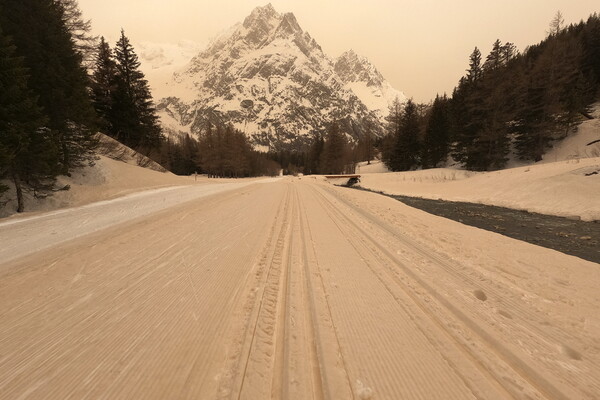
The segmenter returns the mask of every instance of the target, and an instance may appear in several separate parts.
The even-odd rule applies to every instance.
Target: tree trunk
[[[24,203],[22,190],[20,177],[19,177],[18,173],[17,173],[13,171],[12,176],[16,191],[17,197],[17,212],[21,214],[24,210]]]

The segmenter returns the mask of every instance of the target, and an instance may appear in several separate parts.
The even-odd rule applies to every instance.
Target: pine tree
[[[25,180],[33,183],[41,178],[52,177],[56,171],[58,163],[57,155],[46,129],[43,128],[45,122],[40,109],[36,104],[36,100],[33,94],[27,87],[27,75],[23,63],[23,59],[15,56],[15,47],[3,33],[0,26],[0,178],[9,177],[14,183],[17,195],[17,212],[24,212],[24,206],[21,181]],[[4,191],[0,187],[0,194]]]
[[[357,153],[357,161],[367,161],[367,165],[370,165],[374,155],[373,140],[372,136],[370,132],[366,132],[361,138],[359,138],[358,144],[356,149]]]
[[[455,159],[463,163],[467,169],[478,170],[486,170],[489,165],[484,156],[489,150],[485,142],[480,139],[482,135],[490,135],[488,124],[489,99],[484,85],[485,79],[484,69],[481,65],[481,54],[476,46],[469,59],[469,66],[466,77],[462,79],[457,89],[462,102],[463,114],[459,119],[462,125],[457,127],[457,132],[453,155]],[[499,52],[497,48],[495,55],[488,57],[489,61],[485,73],[491,75],[494,68],[498,68]]]
[[[517,136],[515,144],[519,157],[524,160],[540,161],[543,155],[549,146],[552,137],[554,122],[554,109],[558,103],[553,97],[551,83],[542,77],[546,74],[539,68],[531,72],[525,94],[523,105],[518,115],[518,125],[516,126]]]
[[[393,153],[391,159],[391,164],[395,171],[406,171],[418,166],[420,161],[419,157],[420,153],[419,138],[419,119],[417,107],[413,100],[409,99],[406,104],[403,111]]]
[[[481,63],[481,52],[476,46],[470,56],[469,63],[469,68],[467,71],[467,78],[466,76],[468,82],[473,84],[479,81],[483,73],[483,69]]]
[[[530,46],[521,55],[512,43],[495,42],[492,51],[481,68],[481,55],[476,47],[469,59],[469,68],[455,89],[449,105],[454,158],[462,163],[467,169],[484,170],[501,168],[505,166],[510,143],[513,139],[514,148],[522,159],[539,161],[554,140],[564,138],[583,117],[590,118],[588,107],[598,99],[600,84],[600,20],[595,13],[585,22],[564,28],[562,14],[558,12],[551,24],[551,29],[547,38],[539,44]]]
[[[93,70],[91,89],[92,89],[92,98],[95,110],[99,118],[99,126],[102,131],[110,136],[116,136],[112,122],[113,97],[116,89],[116,65],[109,44],[105,41],[104,37],[101,37]]]
[[[305,171],[305,174],[317,174],[321,173],[320,162],[324,146],[324,140],[323,135],[317,134],[313,140],[313,141],[308,152]]]
[[[519,54],[517,49],[515,45],[511,42],[507,42],[502,46],[501,50],[502,58],[502,64],[505,66]]]
[[[504,52],[505,50],[499,39],[494,42],[492,49],[490,53],[487,57],[485,62],[483,66],[483,71],[486,72],[494,71],[498,69],[503,65],[506,55]]]
[[[591,83],[590,98],[588,101],[591,102],[600,96],[600,15],[594,13],[588,20],[584,28],[581,40],[583,47],[583,51],[584,57],[582,61],[582,71]]]
[[[422,163],[424,168],[434,168],[440,163],[446,160],[449,152],[450,128],[449,107],[446,95],[441,97],[437,95],[433,103],[425,132],[423,147],[423,156]]]
[[[394,157],[396,144],[400,135],[400,129],[401,125],[403,108],[402,104],[398,98],[395,98],[389,108],[388,116],[386,118],[387,123],[386,130],[386,135],[381,142],[382,160],[387,167],[389,169],[393,171],[399,170],[400,167],[396,164],[397,158]]]
[[[350,161],[350,154],[347,141],[342,132],[340,132],[339,127],[336,123],[333,123],[328,132],[325,141],[320,163],[321,167],[321,173],[334,174],[340,174],[345,172]]]
[[[38,97],[38,102],[47,118],[47,126],[50,130],[59,151],[61,166],[61,173],[68,174],[71,169],[79,166],[93,158],[93,149],[96,143],[94,139],[94,122],[96,118],[88,93],[88,79],[87,74],[81,63],[81,56],[74,48],[74,42],[64,23],[64,9],[54,0],[3,0],[0,21],[6,33],[12,37],[18,54],[24,57],[24,64],[29,72],[29,87]]]
[[[143,73],[139,70],[140,62],[129,40],[122,29],[120,38],[116,45],[115,52],[117,76],[114,94],[111,120],[112,130],[116,138],[131,147],[146,152],[158,148],[162,139],[162,135],[149,87]]]

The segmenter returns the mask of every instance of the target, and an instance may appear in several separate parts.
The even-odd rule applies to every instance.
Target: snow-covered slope
[[[350,90],[371,110],[376,112],[379,118],[383,119],[388,114],[389,106],[397,99],[401,102],[406,102],[406,97],[403,92],[395,89],[389,83],[368,59],[357,54],[353,50],[349,50],[341,55],[335,62],[335,71],[345,84],[345,88]]]
[[[367,132],[380,136],[388,100],[397,96],[404,100],[402,93],[394,90],[367,60],[349,51],[335,62],[324,54],[318,43],[302,29],[292,13],[280,14],[269,4],[257,8],[240,24],[235,25],[214,40],[184,68],[175,73],[169,87],[170,95],[161,100],[158,106],[164,128],[171,133],[181,132],[199,134],[206,126],[207,120],[230,122],[250,136],[255,145],[270,148],[293,148],[302,146],[316,133],[323,133],[332,122],[338,122],[342,131],[355,139]]]
[[[560,141],[553,144],[553,148],[548,151],[543,157],[542,163],[579,159],[583,158],[600,157],[600,103],[597,103],[592,106],[591,116],[595,118],[583,122],[579,125],[576,131]]]
[[[173,74],[187,64],[191,58],[197,54],[201,47],[195,42],[183,40],[177,43],[163,43],[145,42],[137,43],[135,47],[138,49],[142,70],[149,82],[154,98],[159,99],[169,95],[171,91],[170,87]]]
[[[548,163],[539,163],[534,165],[491,172],[474,172],[444,168],[409,172],[362,174],[361,185],[367,188],[392,194],[406,195],[427,198],[480,203],[567,217],[578,217],[585,221],[600,220],[600,203],[597,198],[600,191],[600,158],[596,157]]]

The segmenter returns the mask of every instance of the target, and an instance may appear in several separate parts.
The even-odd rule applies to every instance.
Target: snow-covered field
[[[366,188],[391,194],[397,194],[427,198],[479,203],[526,210],[545,214],[580,218],[587,221],[600,220],[600,157],[540,164],[492,172],[479,173],[450,169],[434,169],[401,173],[362,173],[361,186]]]

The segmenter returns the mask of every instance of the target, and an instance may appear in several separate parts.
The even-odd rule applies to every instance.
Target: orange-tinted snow
[[[206,195],[173,204],[73,239],[57,242],[42,250],[11,254],[11,261],[0,261],[0,398],[63,399],[67,398],[332,399],[594,399],[600,391],[600,316],[600,270],[596,264],[427,214],[380,195],[333,187],[309,176],[243,184]],[[28,219],[0,226],[0,234],[7,235]],[[21,240],[35,247],[34,225],[31,234]],[[62,227],[57,219],[56,230],[78,230],[78,226]],[[155,190],[147,199],[149,203],[161,198]],[[201,185],[189,185],[186,190],[197,191]],[[105,203],[118,208],[119,201]]]

